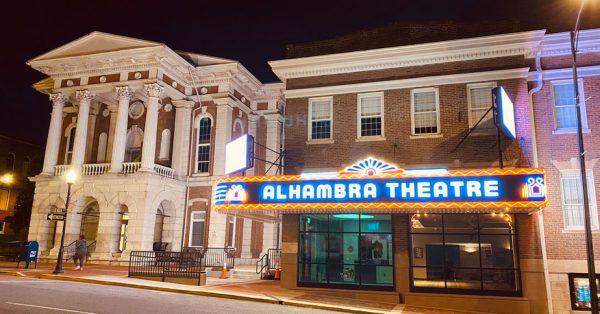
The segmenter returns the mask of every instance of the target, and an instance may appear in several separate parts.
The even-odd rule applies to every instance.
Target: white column
[[[90,90],[80,90],[76,92],[76,97],[79,102],[78,116],[77,119],[76,130],[71,164],[76,170],[81,171],[81,167],[84,162],[86,143],[88,124],[88,120],[91,100],[93,99],[94,95]]]
[[[99,109],[100,106],[90,106],[90,111],[88,121],[88,126],[86,143],[89,143],[86,146],[86,152],[85,156],[84,163],[89,163],[91,159],[95,159],[95,156],[92,156],[92,151],[94,144],[94,137],[96,120]]]
[[[61,93],[51,94],[50,99],[52,102],[53,109],[52,110],[45,153],[42,174],[53,175],[54,173],[54,167],[56,167],[61,137],[64,104],[68,99],[68,97]]]
[[[266,145],[270,150],[266,150],[266,160],[274,163],[279,162],[278,158],[279,154],[274,152],[280,152],[281,135],[281,131],[282,117],[279,113],[272,114],[265,114],[264,117],[266,121]],[[277,166],[273,165],[267,164],[266,169],[270,169],[266,175],[275,175],[277,171]]]
[[[122,171],[122,164],[124,160],[124,156],[126,147],[127,128],[129,105],[130,100],[133,95],[132,89],[127,86],[118,86],[116,90],[118,98],[118,104],[113,143],[112,144],[111,165],[111,172],[118,173]],[[113,119],[111,113],[111,124]]]
[[[107,106],[110,113],[109,122],[109,126],[107,142],[106,161],[110,160],[112,157],[112,151],[114,143],[114,138],[116,125],[116,121],[118,106],[117,106],[113,104]]]
[[[147,108],[142,151],[142,155],[140,171],[154,172],[154,165],[156,150],[156,141],[158,118],[158,110],[160,109],[159,98],[164,89],[163,87],[156,83],[146,84],[145,83],[144,88],[148,96]]]
[[[191,126],[191,112],[194,105],[194,101],[182,100],[173,100],[172,102],[176,110],[173,148],[172,155],[172,167],[177,176],[186,176],[189,165],[190,130]]]
[[[254,137],[256,142],[256,137],[257,123],[259,118],[258,115],[252,113],[248,115],[248,134]],[[247,176],[251,176],[255,175],[255,169],[254,167],[245,171]]]

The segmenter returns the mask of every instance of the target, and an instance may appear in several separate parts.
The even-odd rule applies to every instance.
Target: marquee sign
[[[410,169],[401,169],[371,157],[336,173],[279,176],[231,177],[217,181],[214,189],[213,206],[218,210],[238,210],[365,209],[425,208],[537,208],[547,205],[544,171],[536,168],[486,169],[482,170]]]

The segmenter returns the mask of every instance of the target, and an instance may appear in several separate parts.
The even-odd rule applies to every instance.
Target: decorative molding
[[[69,99],[69,97],[62,93],[53,93],[55,94],[50,94],[49,98],[53,105],[64,105]]]
[[[156,83],[152,83],[148,84],[144,84],[144,89],[149,97],[153,97],[158,98],[163,93],[164,89],[163,87]]]
[[[527,55],[536,50],[543,38],[545,30],[532,31],[498,35],[430,43],[367,50],[275,61],[269,62],[273,70],[281,80],[293,78],[379,70],[403,67],[462,61],[520,55]]]
[[[135,120],[139,118],[143,115],[145,110],[144,108],[144,104],[140,101],[139,100],[134,102],[129,106],[128,114],[130,118]]]
[[[573,68],[563,68],[561,69],[557,69],[543,70],[542,77],[543,80],[550,80],[569,79],[573,78]],[[600,65],[593,66],[577,67],[577,73],[579,78],[586,77],[596,76],[600,76]],[[528,81],[537,81],[540,72],[531,72],[528,76]]]
[[[116,86],[115,89],[119,100],[128,100],[132,98],[134,94],[134,93],[133,89],[128,86]]]
[[[173,105],[178,109],[182,108],[189,109],[193,108],[195,102],[190,100],[181,99],[179,100],[172,100]]]
[[[548,34],[544,36],[541,46],[542,46],[542,56],[546,57],[551,56],[571,55],[570,32],[562,32],[560,33]],[[588,30],[582,30],[578,32],[578,40],[577,49],[578,53],[583,53],[600,52],[600,29],[590,29]]]
[[[94,98],[95,94],[89,90],[78,90],[75,92],[76,98],[77,100],[81,102],[85,102],[89,103]]]
[[[307,97],[326,96],[340,94],[352,94],[377,91],[399,89],[434,86],[453,84],[458,84],[487,81],[492,81],[508,79],[528,78],[529,67],[512,69],[469,73],[446,75],[423,77],[406,79],[382,81],[363,83],[340,85],[290,90],[285,91],[286,99]]]

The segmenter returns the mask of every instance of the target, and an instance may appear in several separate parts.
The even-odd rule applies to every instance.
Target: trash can
[[[37,262],[39,247],[38,241],[29,241],[27,242],[23,242],[20,247],[20,252],[17,266],[19,269],[20,262],[25,262],[25,268],[28,269],[30,262],[35,262],[35,268],[37,268]]]

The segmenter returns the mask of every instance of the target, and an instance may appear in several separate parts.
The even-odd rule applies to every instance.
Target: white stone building
[[[177,251],[184,247],[235,247],[239,263],[250,263],[278,243],[278,217],[260,216],[251,217],[229,216],[211,211],[211,189],[214,181],[224,176],[225,144],[245,133],[255,136],[257,159],[254,168],[245,171],[249,175],[275,174],[278,169],[267,162],[277,163],[281,144],[284,103],[282,83],[262,84],[237,61],[172,50],[164,44],[98,32],[94,32],[33,59],[27,64],[49,77],[33,85],[37,90],[50,95],[52,111],[42,173],[34,177],[36,188],[28,239],[40,241],[41,257],[57,257],[63,223],[45,220],[48,213],[65,207],[67,188],[63,175],[71,167],[80,171],[79,180],[73,185],[66,226],[65,246],[72,242],[82,233],[91,245],[91,259],[97,261],[127,261],[132,250],[152,250],[155,242],[168,243],[167,250]]]

